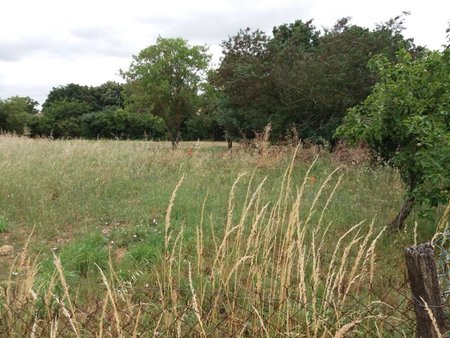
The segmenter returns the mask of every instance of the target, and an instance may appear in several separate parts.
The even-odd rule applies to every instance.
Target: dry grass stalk
[[[420,297],[422,302],[424,305],[426,310],[429,317],[432,322],[434,330],[438,338],[442,338],[443,337],[438,325],[435,317],[432,311],[426,301],[421,297]]]
[[[263,319],[256,308],[253,305],[252,307],[257,316],[259,320],[259,322],[264,331],[266,335],[266,337],[270,337],[270,335],[268,331],[265,326],[264,320]]]
[[[192,273],[191,264],[192,263],[188,262],[189,268],[189,284],[192,296],[192,304],[194,312],[201,330],[202,336],[205,337],[207,336],[205,332],[204,327],[202,321],[202,311],[198,304],[196,295],[192,280]]]
[[[110,301],[113,308],[113,313],[115,320],[115,324],[117,335],[117,337],[121,337],[123,336],[122,332],[120,316],[118,310],[115,298],[115,294],[111,288],[109,283],[105,275],[98,265],[97,267],[101,275],[102,279],[103,282],[106,287],[107,291],[107,295]]]
[[[437,228],[438,230],[445,229],[446,226],[448,226],[450,211],[450,199],[448,203],[448,204],[439,222],[438,223]]]
[[[55,255],[55,253],[53,253],[54,259],[54,264],[59,274],[59,278],[63,287],[64,297],[69,304],[70,314],[66,309],[68,318],[76,336],[79,337],[80,327],[77,321],[75,313],[75,310],[72,303],[71,298],[69,291],[69,287],[66,280],[60,258]],[[65,308],[65,306],[63,306],[63,311]],[[61,304],[63,304],[62,302],[61,300]]]
[[[334,336],[334,338],[342,338],[347,337],[347,335],[351,330],[354,326],[358,325],[362,320],[356,320],[346,324],[339,329]]]
[[[109,294],[107,293],[103,301],[102,311],[100,316],[99,323],[99,331],[97,335],[97,338],[101,338],[103,337],[104,323],[104,319],[106,314],[106,310],[107,310],[109,298]]]
[[[138,312],[135,319],[135,324],[133,328],[132,337],[132,338],[136,338],[140,337],[140,333],[138,332],[139,328],[139,326],[141,315],[141,307],[139,307]]]
[[[166,212],[165,223],[165,254],[167,258],[168,250],[168,244],[170,240],[171,236],[170,232],[171,222],[171,212],[173,207],[177,192],[182,183],[184,179],[184,176],[182,176],[176,186],[173,192],[172,193]]]

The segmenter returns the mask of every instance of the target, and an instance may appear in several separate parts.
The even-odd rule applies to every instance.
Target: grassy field
[[[75,336],[82,337],[82,319],[71,306],[71,300],[81,304],[97,297],[112,309],[115,330],[110,336],[126,335],[123,331],[120,306],[136,315],[136,302],[144,301],[161,310],[152,332],[162,331],[165,336],[183,336],[182,323],[190,322],[193,336],[213,335],[211,325],[227,314],[227,331],[244,336],[246,331],[230,331],[232,327],[240,328],[239,317],[248,317],[248,313],[238,310],[244,308],[252,310],[251,323],[259,327],[262,335],[273,336],[282,325],[285,334],[316,336],[338,336],[363,325],[377,329],[380,336],[388,336],[372,317],[362,313],[350,300],[349,294],[365,295],[369,287],[382,290],[388,283],[404,284],[403,251],[405,246],[432,238],[439,218],[424,220],[413,213],[403,234],[388,234],[384,228],[400,208],[404,195],[403,186],[396,172],[390,168],[368,163],[365,151],[344,149],[334,155],[316,148],[270,147],[261,143],[259,152],[251,147],[236,147],[231,155],[222,143],[185,143],[175,152],[168,143],[120,141],[47,140],[0,136],[0,245],[13,245],[20,258],[0,257],[1,277],[10,293],[23,291],[24,285],[49,299],[58,294],[71,314],[70,324]],[[281,302],[282,314],[294,311],[299,302],[313,306],[295,322],[285,315],[267,316],[274,311],[274,298]],[[247,296],[257,294],[260,302],[237,301],[242,292]],[[179,322],[183,305],[193,310],[189,318]],[[138,316],[131,331],[135,334],[146,319]],[[107,336],[99,319],[96,336]],[[40,319],[32,318],[30,323],[47,320],[44,314]],[[103,285],[101,296],[93,285]],[[352,306],[351,315],[340,310]],[[19,327],[16,331],[25,332],[27,328]]]

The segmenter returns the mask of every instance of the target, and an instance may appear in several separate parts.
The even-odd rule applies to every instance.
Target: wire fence
[[[225,295],[229,298],[226,304],[216,303],[214,295],[205,300],[201,308],[195,305],[194,297],[186,297],[174,307],[165,307],[161,304],[150,302],[144,297],[131,304],[117,298],[114,306],[107,298],[99,299],[92,298],[82,303],[64,301],[54,296],[44,295],[24,298],[22,294],[8,294],[8,303],[2,303],[0,313],[0,337],[171,337],[290,337],[338,336],[339,332],[347,333],[341,337],[413,337],[415,330],[414,312],[408,285],[389,282],[381,289],[369,286],[358,294],[346,294],[347,301],[338,308],[335,303],[322,304],[323,299],[318,298],[313,301],[301,302],[296,296],[288,294],[284,299],[265,299],[263,295],[251,295],[243,294]],[[188,294],[190,290],[186,289],[178,292]],[[219,307],[218,311],[212,311],[214,307]]]
[[[447,226],[444,230],[438,237],[434,239],[432,244],[434,248],[434,250],[436,261],[438,277],[442,295],[442,299],[444,307],[444,311],[446,318],[447,323],[447,327],[450,327],[450,228]]]

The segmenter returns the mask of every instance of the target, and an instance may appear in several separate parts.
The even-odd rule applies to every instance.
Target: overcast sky
[[[376,23],[384,22],[406,10],[412,13],[405,21],[407,28],[405,37],[413,37],[416,43],[432,49],[439,49],[446,41],[446,30],[450,17],[450,0],[370,0],[184,0],[119,0],[2,0],[0,15],[0,98],[4,99],[13,95],[29,96],[43,103],[52,87],[73,83],[85,85],[98,85],[109,80],[120,81],[118,70],[127,68],[133,54],[154,43],[158,35],[165,37],[183,37],[193,44],[208,44],[217,64],[220,54],[219,43],[240,29],[249,27],[270,33],[273,26],[292,22],[297,19],[308,20],[313,18],[316,27],[330,27],[341,17],[352,16],[352,23],[373,29]]]

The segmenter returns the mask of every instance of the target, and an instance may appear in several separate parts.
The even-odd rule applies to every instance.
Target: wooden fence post
[[[445,317],[443,309],[443,301],[438,278],[433,248],[430,243],[426,243],[419,245],[409,247],[405,249],[405,254],[407,270],[412,293],[416,317],[416,333],[417,337],[426,338],[436,338],[445,333],[446,329]],[[426,308],[424,301],[432,312],[432,313],[439,331],[440,335],[436,332],[434,325]]]

